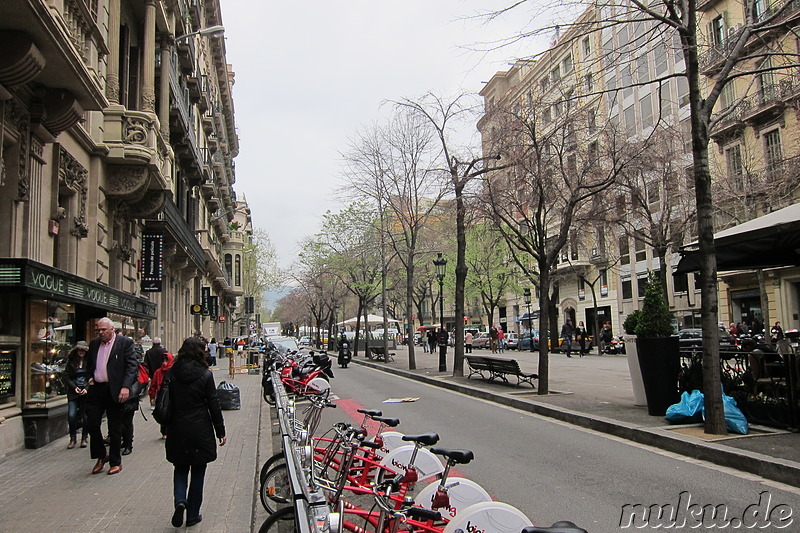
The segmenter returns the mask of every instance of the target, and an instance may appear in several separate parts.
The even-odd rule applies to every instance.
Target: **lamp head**
[[[437,276],[440,281],[444,280],[445,273],[445,269],[447,261],[443,256],[441,252],[437,252],[437,258],[433,260],[433,264],[435,265]]]
[[[532,296],[530,288],[524,288],[523,291],[523,295],[524,301],[526,305],[530,305],[532,300]]]

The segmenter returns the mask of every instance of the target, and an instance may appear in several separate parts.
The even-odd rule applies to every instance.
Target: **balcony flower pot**
[[[668,407],[678,401],[679,397],[678,379],[680,368],[679,342],[677,336],[673,335],[672,316],[663,293],[663,287],[659,278],[651,270],[647,282],[643,304],[635,326],[637,353],[647,403],[648,413],[652,416],[664,416]]]

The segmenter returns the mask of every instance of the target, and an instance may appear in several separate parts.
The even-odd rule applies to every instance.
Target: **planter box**
[[[638,337],[636,341],[638,359],[647,401],[648,413],[653,416],[664,416],[668,407],[679,401],[679,393],[678,378],[680,370],[679,342],[677,337],[647,339]]]

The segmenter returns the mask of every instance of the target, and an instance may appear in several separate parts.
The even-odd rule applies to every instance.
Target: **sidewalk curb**
[[[489,401],[621,438],[699,460],[757,475],[764,478],[800,488],[800,463],[769,456],[755,452],[745,452],[712,442],[706,442],[687,435],[677,436],[668,430],[659,428],[647,428],[604,417],[595,416],[526,399],[514,398],[464,384],[450,381],[441,376],[424,375],[364,360],[353,360],[354,363]]]

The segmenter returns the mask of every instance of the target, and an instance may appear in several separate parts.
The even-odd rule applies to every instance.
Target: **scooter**
[[[350,348],[350,344],[348,340],[341,340],[340,343],[338,355],[338,363],[342,368],[346,368],[352,358],[352,354]]]

